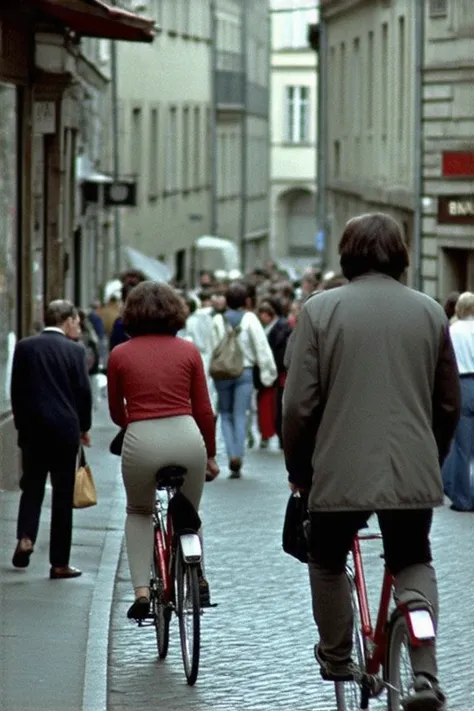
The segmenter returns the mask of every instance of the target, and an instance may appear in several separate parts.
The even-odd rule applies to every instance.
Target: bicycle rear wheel
[[[186,678],[189,685],[194,685],[198,675],[200,652],[200,618],[201,612],[200,607],[198,569],[196,565],[186,563],[183,559],[182,553],[178,543],[176,557],[177,612],[179,623],[182,657]]]
[[[409,690],[413,683],[414,677],[410,656],[409,641],[410,637],[406,620],[403,614],[399,614],[393,617],[389,631],[386,676],[388,700],[388,711],[402,711],[403,707],[402,702],[409,694]]]
[[[358,682],[354,680],[349,682],[335,682],[335,688],[337,711],[357,711],[368,708],[368,697]],[[347,576],[349,582],[351,593],[351,601],[353,613],[353,649],[352,654],[356,665],[362,673],[365,669],[365,651],[364,640],[361,628],[361,620],[358,597],[353,576],[348,571]]]
[[[154,550],[151,586],[151,592],[152,612],[156,635],[158,654],[160,659],[165,659],[168,653],[169,641],[169,634],[171,614],[171,609],[164,601],[163,596],[164,586],[159,565],[156,554],[156,550]]]

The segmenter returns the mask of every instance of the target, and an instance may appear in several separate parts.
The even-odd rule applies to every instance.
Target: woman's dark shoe
[[[450,509],[456,512],[474,512],[474,509],[466,509],[458,507],[454,504],[451,504]]]
[[[150,600],[145,597],[138,597],[135,601],[131,606],[127,613],[127,618],[132,619],[138,621],[146,619],[148,617],[150,610]]]
[[[82,571],[78,569],[68,565],[69,566],[62,566],[60,567],[52,566],[50,570],[50,579],[67,579],[76,578],[82,575]]]
[[[33,544],[30,539],[26,538],[21,538],[18,542],[12,558],[12,563],[14,567],[20,568],[24,568],[28,567],[30,561],[30,557],[34,549]]]

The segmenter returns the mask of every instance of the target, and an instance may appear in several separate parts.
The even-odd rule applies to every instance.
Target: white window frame
[[[285,87],[285,113],[286,117],[285,138],[286,142],[292,144],[308,144],[310,141],[310,87],[302,85],[296,86],[292,85]]]

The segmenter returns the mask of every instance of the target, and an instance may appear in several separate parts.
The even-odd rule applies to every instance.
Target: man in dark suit
[[[11,392],[12,409],[22,455],[22,477],[20,483],[22,494],[20,502],[17,529],[18,543],[11,561],[15,567],[27,567],[36,540],[47,477],[50,472],[52,488],[52,506],[50,540],[51,579],[78,577],[82,572],[69,565],[71,543],[73,498],[77,455],[80,443],[88,447],[92,404],[90,382],[87,372],[84,348],[73,341],[80,331],[78,312],[70,301],[56,300],[48,306],[45,316],[45,328],[41,334],[20,340],[15,350],[12,373]]]

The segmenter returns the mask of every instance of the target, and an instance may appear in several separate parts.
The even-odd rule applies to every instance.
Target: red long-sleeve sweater
[[[148,335],[133,338],[127,342],[116,347],[110,354],[107,367],[109,408],[112,419],[119,427],[124,427],[131,422],[150,419],[188,415],[193,416],[201,432],[206,446],[208,457],[214,457],[216,452],[215,437],[215,422],[210,400],[201,355],[192,343],[178,337],[163,335]]]

